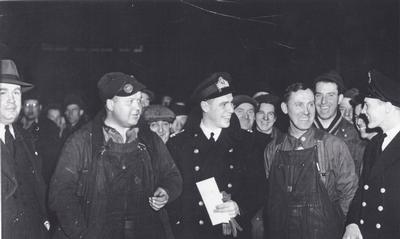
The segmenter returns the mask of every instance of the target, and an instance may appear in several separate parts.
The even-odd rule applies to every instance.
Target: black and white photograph
[[[331,239],[400,239],[400,2],[396,0],[39,0],[0,0],[0,155],[1,218],[0,239]]]

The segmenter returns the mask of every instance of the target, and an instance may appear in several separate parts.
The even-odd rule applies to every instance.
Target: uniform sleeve
[[[157,186],[161,187],[167,191],[169,198],[169,202],[174,200],[181,194],[182,190],[182,178],[180,173],[166,146],[159,137],[154,137],[156,141],[157,152],[159,156],[160,160],[160,166],[159,171],[160,169],[159,185]]]
[[[355,167],[353,159],[346,144],[338,139],[332,142],[332,152],[334,157],[333,161],[335,165],[334,165],[333,169],[335,177],[335,189],[336,193],[339,203],[344,215],[347,215],[348,210],[351,202],[355,194],[358,187],[358,178],[355,171]]]
[[[79,201],[81,199],[77,196],[79,172],[80,171],[79,162],[83,162],[83,140],[75,134],[67,140],[62,150],[59,161],[52,179],[50,185],[49,198],[50,208],[55,211],[63,230],[69,238],[81,238],[87,228]]]

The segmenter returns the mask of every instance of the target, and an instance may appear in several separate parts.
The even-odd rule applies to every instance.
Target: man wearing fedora
[[[400,199],[400,82],[394,81],[377,71],[371,71],[369,74],[369,93],[364,100],[364,106],[362,112],[368,117],[368,128],[380,127],[384,133],[375,136],[367,147],[364,156],[364,165],[362,174],[360,178],[360,185],[351,205],[347,219],[347,226],[343,239],[396,239],[400,238],[400,209],[399,205]]]
[[[104,75],[98,82],[99,94],[104,103],[105,110],[100,112],[91,122],[85,125],[68,138],[61,153],[60,159],[50,185],[50,206],[56,213],[61,226],[56,232],[55,238],[116,239],[126,239],[130,238],[147,239],[164,239],[171,238],[172,234],[164,206],[179,196],[182,186],[182,180],[179,172],[162,140],[154,133],[149,130],[138,130],[137,125],[142,111],[141,100],[141,91],[146,87],[132,76],[119,72],[112,72]]]
[[[32,135],[15,124],[21,109],[21,94],[34,86],[21,80],[14,62],[8,59],[1,59],[1,66],[0,91],[0,124],[1,152],[1,192],[2,214],[2,238],[9,239],[26,239],[24,238],[37,239],[48,238],[48,234],[49,224],[47,220],[45,201],[45,184],[42,176],[40,167],[41,161],[35,148]]]
[[[211,239],[241,237],[243,233],[249,234],[249,230],[241,232],[247,226],[240,221],[248,212],[247,207],[253,199],[247,192],[253,188],[245,186],[245,165],[248,152],[244,144],[240,141],[247,132],[241,129],[238,119],[234,115],[234,109],[230,74],[223,72],[218,72],[211,75],[198,85],[192,96],[192,100],[195,105],[193,110],[189,115],[188,120],[183,131],[170,138],[167,145],[183,176],[183,191],[181,196],[169,206],[168,210],[176,237],[180,239]],[[218,224],[213,226],[207,211],[204,201],[197,188],[196,183],[213,177],[218,187],[224,196],[221,204],[214,209],[216,213],[228,213],[231,219],[229,223]]]

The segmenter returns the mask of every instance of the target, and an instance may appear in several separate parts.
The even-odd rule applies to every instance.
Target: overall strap
[[[328,165],[326,160],[324,160],[325,158],[325,151],[322,139],[324,134],[325,133],[321,130],[316,130],[315,135],[315,137],[317,141],[316,145],[317,145],[318,162],[317,167],[319,173],[322,181],[325,186],[326,186],[326,178]]]

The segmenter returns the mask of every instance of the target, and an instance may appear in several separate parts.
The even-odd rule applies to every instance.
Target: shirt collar
[[[214,133],[214,136],[213,136],[216,142],[219,137],[222,130],[223,129],[219,128],[213,131],[205,126],[203,122],[203,120],[202,122],[201,120],[200,127],[204,134],[207,138],[208,139],[210,139],[211,135],[211,133]]]
[[[0,139],[1,139],[4,144],[5,142],[5,126],[7,126],[1,123],[0,124]],[[14,138],[15,138],[15,134],[12,124],[9,124],[10,133],[11,133]]]
[[[315,144],[315,128],[312,127],[309,129],[302,135],[298,138],[297,138],[293,136],[288,133],[287,139],[285,145],[285,150],[289,150],[287,149],[293,150],[297,150],[306,149],[314,146]]]
[[[400,124],[395,127],[391,129],[386,132],[385,132],[387,136],[385,137],[383,142],[382,145],[382,150],[384,150],[394,138],[400,131]]]

